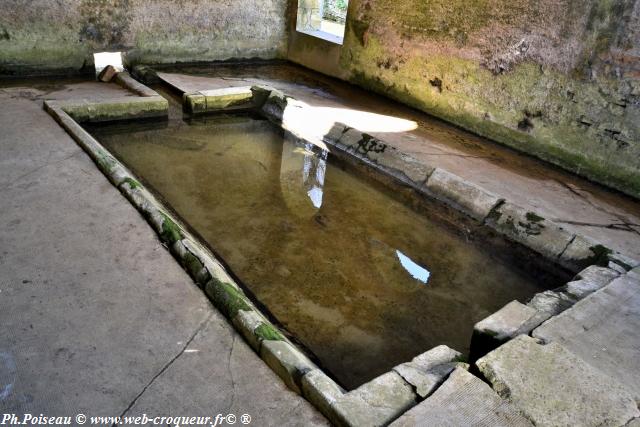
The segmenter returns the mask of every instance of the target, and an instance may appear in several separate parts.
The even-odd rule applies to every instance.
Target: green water
[[[163,198],[228,264],[233,272],[282,325],[317,358],[321,366],[349,390],[435,346],[443,344],[467,353],[473,324],[515,299],[523,302],[546,287],[483,242],[468,242],[465,235],[441,224],[436,215],[417,213],[390,192],[370,183],[322,150],[287,139],[271,123],[246,116],[213,116],[191,124],[175,119],[164,124],[110,125],[89,129],[97,138]]]

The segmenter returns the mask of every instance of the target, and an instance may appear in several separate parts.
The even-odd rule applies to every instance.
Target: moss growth
[[[544,220],[544,218],[538,215],[533,212],[527,212],[526,214],[526,218],[528,221],[536,223]]]
[[[170,219],[166,214],[162,213],[160,214],[163,216],[162,231],[160,235],[162,241],[170,245],[178,241],[183,239],[183,235],[180,230],[177,224]]]
[[[264,340],[275,340],[277,341],[285,339],[280,332],[276,328],[271,325],[265,323],[261,323],[254,331],[255,335],[259,337]]]
[[[201,262],[196,256],[189,252],[187,252],[183,260],[182,259],[183,265],[192,278],[196,279],[197,276],[204,266]]]
[[[237,315],[239,310],[250,310],[250,307],[243,294],[231,284],[219,281],[213,277],[207,284],[205,290],[216,306],[220,310],[230,319],[232,319]]]
[[[129,186],[132,190],[137,188],[141,187],[141,184],[136,180],[132,178],[128,177],[126,177],[123,182],[129,184]]]
[[[115,160],[107,153],[103,151],[99,151],[96,153],[95,162],[103,172],[110,172],[115,164]]]

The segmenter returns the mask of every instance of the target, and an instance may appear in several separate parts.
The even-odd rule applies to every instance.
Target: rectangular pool
[[[315,146],[285,137],[282,130],[265,120],[245,114],[208,116],[191,122],[173,118],[169,122],[92,125],[86,129],[151,188],[220,256],[254,297],[316,360],[323,369],[349,390],[435,346],[445,344],[466,354],[474,324],[515,299],[525,302],[537,292],[557,286],[559,282],[538,275],[523,264],[519,264],[510,253],[447,225],[442,212],[418,211],[398,197],[395,192],[373,182],[352,167]]]

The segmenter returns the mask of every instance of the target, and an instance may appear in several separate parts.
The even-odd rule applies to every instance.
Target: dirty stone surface
[[[636,402],[627,387],[613,378],[590,365],[556,341],[542,346],[535,339],[525,335],[520,335],[487,355],[477,362],[477,366],[496,392],[515,406],[536,426],[620,426],[640,415]]]
[[[411,427],[420,425],[429,426],[448,426],[452,427],[463,426],[485,427],[496,426],[504,426],[523,427],[533,425],[519,413],[517,409],[497,395],[488,385],[462,368],[457,368],[433,395],[404,414],[390,426],[395,427]]]
[[[262,65],[237,67],[198,67],[160,70],[160,77],[179,90],[187,92],[235,86],[265,84],[276,88],[314,108],[312,126],[318,133],[327,134],[337,122],[359,129],[385,141],[421,161],[452,173],[494,194],[557,223],[570,232],[584,235],[607,246],[640,259],[640,202],[614,192],[480,137],[476,136],[390,100],[293,65]]]
[[[629,388],[637,402],[640,402],[640,338],[640,278],[631,273],[615,279],[608,285],[592,294],[558,316],[551,319],[533,331],[533,336],[548,342],[560,344],[588,363]]]
[[[123,96],[126,92],[115,84],[82,83],[75,81],[48,87],[23,85],[0,88],[0,130],[0,191],[3,202],[0,207],[0,409],[6,412],[66,415],[82,412],[88,415],[154,414],[163,415],[209,415],[217,413],[248,413],[260,425],[326,425],[326,421],[307,401],[291,392],[232,329],[159,242],[151,228],[122,195],[114,188],[70,137],[42,109],[41,98],[97,97]]]

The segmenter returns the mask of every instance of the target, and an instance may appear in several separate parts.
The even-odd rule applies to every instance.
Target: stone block
[[[611,378],[626,386],[633,394],[636,401],[640,401],[640,280],[628,274],[614,279],[611,283],[578,302],[574,306],[548,321],[533,331],[532,335],[547,342],[558,343]]]
[[[262,342],[260,349],[260,356],[265,362],[285,383],[289,388],[299,394],[302,393],[300,386],[302,378],[305,374],[316,367],[310,360],[288,342],[279,340],[278,341],[266,340]]]
[[[118,74],[118,70],[113,66],[112,65],[108,65],[101,70],[97,77],[99,81],[104,82],[109,82]]]
[[[471,341],[470,358],[473,361],[498,347],[499,345],[516,336],[524,333],[527,334],[541,323],[548,317],[531,307],[514,300],[509,303],[499,310],[491,315],[475,324]]]
[[[455,427],[462,426],[520,426],[524,427],[533,425],[522,416],[512,405],[498,396],[488,385],[465,370],[458,367],[449,377],[435,392],[432,396],[411,409],[390,425],[396,427],[431,426]]]
[[[417,393],[421,398],[425,398],[433,392],[457,366],[464,364],[459,363],[462,357],[460,353],[444,345],[440,345],[424,353],[417,356],[410,362],[404,363],[393,368],[403,379],[414,387]]]
[[[413,392],[413,388],[398,374],[392,371],[382,375],[352,391],[344,395],[334,406],[338,424],[348,426],[381,426],[386,425],[417,403],[417,395]]]
[[[573,240],[562,253],[559,260],[561,265],[565,266],[572,271],[576,272],[590,265],[598,263],[602,263],[606,260],[602,257],[606,257],[606,253],[599,251],[600,246],[594,241],[586,237],[577,234]]]
[[[557,315],[573,305],[576,301],[576,299],[561,291],[545,291],[535,295],[526,305],[533,308],[538,311],[546,314],[547,318]]]
[[[636,267],[640,266],[640,261],[627,256],[618,252],[612,252],[608,254],[608,260],[617,264],[624,268],[627,272],[628,271]]]
[[[232,320],[232,322],[235,327],[242,335],[249,344],[256,352],[260,352],[261,341],[254,332],[257,327],[265,321],[258,313],[253,310],[239,310],[236,316]]]
[[[212,90],[200,91],[199,94],[203,95],[205,99],[205,111],[210,112],[227,110],[248,109],[253,107],[253,93],[250,87],[231,87],[227,88],[224,88]]]
[[[329,420],[335,424],[339,422],[333,407],[338,401],[344,395],[345,391],[323,372],[319,369],[315,369],[306,373],[302,379],[302,390],[303,396],[325,415]]]
[[[591,265],[577,274],[574,281],[567,283],[565,292],[572,297],[576,299],[581,299],[603,287],[621,274],[616,271],[608,268]]]
[[[334,123],[330,130],[323,136],[323,141],[330,144],[336,144],[340,139],[344,133],[350,129],[349,127],[341,123]]]
[[[425,185],[426,189],[434,196],[439,199],[458,208],[468,215],[477,220],[481,221],[485,219],[496,205],[504,200],[463,179],[442,169],[435,169],[428,179]]]
[[[477,366],[498,394],[509,401],[537,426],[605,426],[622,425],[640,414],[635,401],[627,389],[614,379],[591,366],[561,345],[554,342],[542,346],[535,339],[523,334],[503,345],[478,361]]]
[[[507,202],[492,211],[486,221],[488,225],[509,238],[524,245],[537,252],[549,259],[556,261],[559,256],[573,239],[573,235],[554,223],[541,217],[534,213]]]

